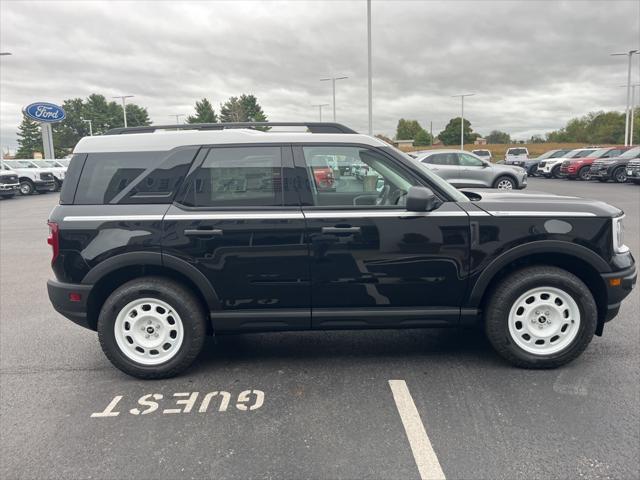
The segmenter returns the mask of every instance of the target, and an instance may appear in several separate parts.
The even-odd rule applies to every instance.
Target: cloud
[[[318,79],[336,74],[350,76],[337,84],[337,120],[363,132],[367,130],[366,4],[362,1],[230,2],[84,2],[74,1],[24,2],[5,1],[0,4],[1,48],[14,54],[0,59],[0,131],[2,144],[15,147],[22,106],[37,100],[57,102],[98,92],[107,96],[132,94],[136,103],[147,108],[154,123],[170,123],[172,113],[192,113],[195,100],[207,96],[216,106],[230,96],[248,92],[257,95],[270,119],[282,121],[317,120],[317,110],[312,103],[331,103],[331,84]],[[561,127],[570,118],[596,110],[624,109],[626,72],[625,58],[608,55],[640,46],[640,8],[637,1],[415,1],[373,2],[374,131],[393,135],[399,117],[418,119],[424,126],[432,121],[437,134],[452,117],[459,115],[459,100],[450,96],[464,91],[477,93],[465,103],[466,116],[481,134],[497,128],[521,137]],[[325,108],[324,120],[331,119],[331,108]]]

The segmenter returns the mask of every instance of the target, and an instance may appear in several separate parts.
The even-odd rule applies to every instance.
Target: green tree
[[[27,117],[23,115],[23,119],[18,129],[18,148],[16,154],[16,158],[29,159],[34,157],[34,152],[42,152],[43,148],[40,125],[36,122],[31,120]]]
[[[416,135],[414,139],[414,145],[419,146],[431,145],[432,141],[432,138],[430,134],[426,130],[422,129],[416,134]]]
[[[254,95],[249,95],[243,94],[239,97],[233,96],[228,99],[225,103],[221,105],[220,112],[220,120],[223,122],[263,122],[267,121],[267,117]]]
[[[419,123],[415,120],[399,119],[396,132],[396,140],[415,140],[416,135],[422,130],[423,130]]]
[[[511,143],[511,138],[508,133],[497,130],[493,130],[486,138],[488,144],[507,144]]]
[[[443,131],[437,137],[442,141],[444,145],[460,145],[461,120],[460,116],[450,120]],[[464,122],[464,143],[468,144],[472,143],[480,136],[476,133],[474,133],[471,127],[471,123],[465,119]]]
[[[201,123],[216,123],[218,120],[217,116],[210,101],[206,97],[201,100],[195,102],[195,115],[189,115],[186,120],[188,124]]]
[[[53,125],[54,137],[54,146],[56,150],[56,156],[63,156],[69,153],[81,138],[90,134],[88,123],[84,120],[90,120],[92,124],[93,135],[99,135],[111,129],[124,126],[123,111],[122,106],[114,101],[108,101],[103,95],[93,94],[86,99],[77,98],[65,100],[62,105],[66,113],[65,121]],[[127,123],[129,127],[150,125],[150,120],[146,109],[130,102],[126,105],[127,117]]]

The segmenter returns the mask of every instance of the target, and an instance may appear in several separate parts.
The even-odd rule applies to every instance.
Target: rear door
[[[408,187],[421,184],[410,172],[379,150],[359,146],[337,145],[308,145],[294,147],[295,162],[301,178],[298,182],[306,222],[310,247],[312,290],[312,327],[319,329],[333,328],[394,327],[458,323],[462,297],[465,293],[469,248],[469,223],[467,214],[454,202],[445,202],[434,212],[407,212],[404,206]],[[344,175],[336,179],[333,191],[321,190],[314,182],[313,167],[316,157],[332,155],[367,165],[367,175]]]
[[[290,145],[268,145],[219,146],[202,149],[197,158],[179,196],[166,214],[164,224],[163,254],[187,261],[203,273],[213,287],[220,304],[219,310],[211,313],[215,331],[237,331],[310,328],[310,305],[308,249],[304,239],[305,223],[297,198],[292,204],[288,199],[292,193],[290,177],[293,164]]]
[[[455,185],[460,180],[460,170],[457,156],[455,152],[443,152],[430,155],[422,161],[424,163],[439,176]]]

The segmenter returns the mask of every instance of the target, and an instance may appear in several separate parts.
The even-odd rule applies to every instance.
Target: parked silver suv
[[[523,168],[490,163],[471,153],[461,150],[430,150],[428,151],[414,152],[417,161],[422,163],[435,173],[456,187],[480,187],[495,188],[507,190],[527,188],[527,173]]]

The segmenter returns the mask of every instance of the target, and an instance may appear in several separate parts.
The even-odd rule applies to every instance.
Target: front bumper
[[[1,184],[0,187],[0,195],[13,194],[18,193],[20,185],[21,184],[18,183],[14,184]]]
[[[601,274],[607,293],[607,306],[604,321],[608,322],[616,316],[620,308],[622,302],[632,291],[637,281],[637,271],[635,265],[631,265],[625,269],[611,273]]]
[[[36,181],[34,182],[34,186],[36,191],[55,191],[56,187],[56,185],[55,180],[48,180],[46,181]]]
[[[89,329],[95,330],[95,327],[88,321],[87,308],[87,301],[93,286],[89,285],[63,283],[56,280],[50,279],[47,283],[48,296],[55,310],[70,320],[79,325]],[[73,294],[79,294],[79,301],[70,301],[70,294]]]

